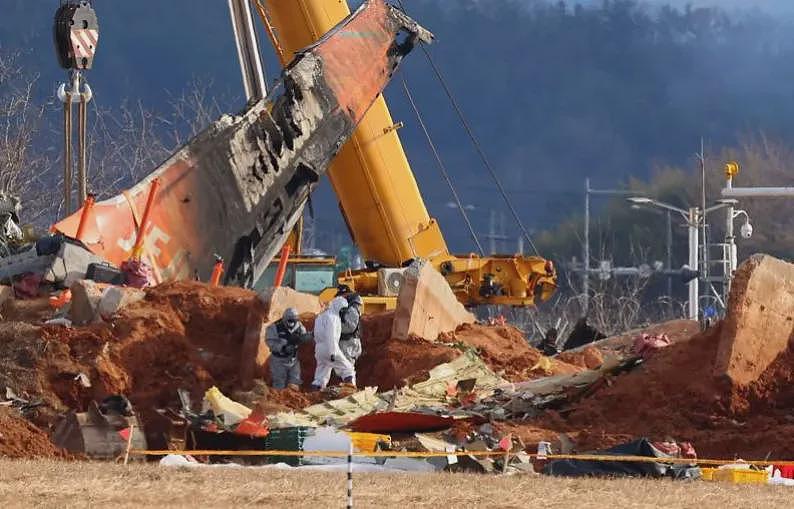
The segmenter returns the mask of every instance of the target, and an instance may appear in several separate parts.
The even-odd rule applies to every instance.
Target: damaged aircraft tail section
[[[433,35],[382,0],[367,0],[359,9],[313,45],[299,52],[283,73],[280,85],[264,100],[252,105],[239,116],[224,116],[182,148],[136,186],[93,207],[80,239],[92,252],[117,265],[129,258],[153,178],[161,181],[148,224],[144,254],[154,270],[157,281],[209,276],[217,253],[227,261],[226,282],[250,286],[262,274],[302,213],[306,200],[335,155],[352,134],[359,121],[389,81],[401,61],[418,40],[430,42]],[[67,236],[75,236],[80,218],[80,211],[54,226]]]

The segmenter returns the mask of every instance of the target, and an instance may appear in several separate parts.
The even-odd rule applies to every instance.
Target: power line
[[[403,88],[427,141],[436,161],[438,168],[449,187],[456,204],[459,209],[468,229],[472,239],[477,247],[481,256],[485,256],[484,251],[467,214],[451,179],[424,122],[420,112],[414,101],[413,97],[409,89],[405,78],[401,76]]]
[[[535,253],[539,256],[539,252],[519,216],[508,196],[502,184],[484,152],[477,138],[467,120],[462,110],[438,67],[424,44],[420,42],[419,45],[451,103],[455,111],[474,146],[479,156],[498,188],[513,217],[520,229],[523,235]],[[401,9],[405,11],[402,0],[398,0]]]

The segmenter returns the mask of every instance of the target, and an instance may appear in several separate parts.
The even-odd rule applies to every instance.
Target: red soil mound
[[[791,410],[794,399],[794,351],[790,350],[779,357],[760,379],[745,389],[737,390],[712,375],[721,328],[717,327],[690,339],[668,347],[631,372],[616,377],[565,412],[547,412],[532,424],[507,426],[529,442],[552,438],[563,431],[572,437],[581,451],[603,448],[641,436],[657,439],[671,438],[693,442],[701,457],[762,459],[768,455],[773,459],[789,459],[794,456],[794,443],[790,438],[794,429],[794,415]]]
[[[145,299],[127,308],[111,323],[71,329],[60,327],[37,328],[21,324],[3,324],[0,328],[0,362],[14,373],[11,377],[4,377],[5,383],[19,393],[42,399],[56,412],[70,408],[84,410],[89,402],[114,394],[125,394],[139,410],[177,405],[177,388],[189,389],[197,400],[209,386],[218,385],[224,392],[234,389],[237,379],[240,352],[248,310],[255,298],[255,293],[243,289],[222,287],[213,288],[203,284],[187,282],[166,284],[149,290]],[[73,379],[80,373],[86,374],[93,386],[85,389]],[[50,424],[52,415],[44,415],[39,423]],[[12,335],[19,328],[25,340],[19,340]]]
[[[50,441],[47,434],[19,415],[13,410],[0,408],[0,457],[15,458],[64,458],[68,455],[62,450],[54,446]]]
[[[358,387],[375,386],[384,391],[425,379],[429,370],[440,364],[449,362],[460,355],[461,351],[446,345],[430,342],[420,338],[410,338],[406,340],[397,340],[390,337],[393,318],[393,311],[364,316],[362,323],[362,343],[363,353],[357,363],[357,383]],[[314,350],[312,344],[302,345],[299,356],[304,380],[304,388],[308,388],[311,383],[315,368]],[[302,317],[304,324],[310,329],[313,322]],[[332,383],[338,382],[334,376]]]
[[[574,352],[570,351],[563,352],[557,356],[557,360],[585,369],[596,369],[602,365],[604,361],[601,351],[594,347],[588,347],[582,350]]]
[[[443,340],[450,342],[459,342],[476,349],[483,360],[489,367],[509,381],[516,382],[529,380],[548,375],[540,371],[531,371],[532,367],[539,361],[542,355],[539,351],[529,345],[522,332],[511,326],[489,326],[478,324],[464,324],[456,330],[455,334],[443,336]],[[572,373],[582,370],[575,366],[553,359],[551,375]]]
[[[359,387],[376,386],[384,391],[425,380],[430,370],[438,365],[452,361],[462,353],[462,348],[450,345],[457,343],[462,347],[471,347],[476,349],[483,360],[494,371],[510,381],[524,381],[546,375],[542,372],[529,370],[541,359],[541,353],[529,345],[520,331],[510,326],[499,327],[474,324],[463,324],[455,333],[442,335],[436,342],[414,337],[403,340],[391,338],[393,311],[364,316],[362,323],[362,343],[364,352],[357,364],[357,382]],[[301,347],[300,357],[304,380],[304,389],[309,387],[315,367],[313,344]],[[552,360],[552,374],[562,374],[580,371],[579,367],[563,362]],[[314,320],[308,316],[301,316],[304,323],[310,330]]]

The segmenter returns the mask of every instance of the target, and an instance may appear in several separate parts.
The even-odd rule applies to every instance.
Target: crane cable
[[[438,168],[449,187],[456,205],[460,211],[472,238],[481,256],[485,256],[485,253],[457,192],[437,149],[430,135],[419,110],[415,102],[404,77],[401,76],[403,88],[427,141],[436,161]]]
[[[540,254],[509,198],[502,184],[490,163],[470,125],[447,83],[424,43],[419,42],[419,45],[456,112],[457,115],[473,144],[481,160],[491,176],[517,224],[521,230],[522,234],[536,254],[540,257]],[[402,0],[397,0],[400,7],[404,12],[405,10]]]

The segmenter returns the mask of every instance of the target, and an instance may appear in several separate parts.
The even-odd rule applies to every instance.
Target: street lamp
[[[654,207],[673,212],[680,213],[684,218],[688,227],[689,237],[688,245],[689,251],[688,269],[697,273],[699,270],[699,238],[700,210],[696,207],[692,207],[688,210],[666,203],[646,197],[630,197],[627,200],[634,205],[640,207],[645,206],[650,207]],[[698,320],[699,281],[697,277],[690,279],[688,286],[688,314],[690,319]]]
[[[727,208],[730,218],[726,237],[732,241],[729,256],[731,261],[729,266],[735,269],[736,263],[736,251],[735,246],[732,242],[733,236],[733,220],[740,215],[744,214],[747,220],[741,230],[743,237],[748,238],[752,233],[752,226],[745,211],[733,212],[736,200],[721,200],[714,205],[703,210],[699,207],[692,207],[687,210],[676,206],[646,197],[631,197],[627,199],[635,208],[656,208],[681,214],[684,218],[688,227],[689,239],[688,245],[689,249],[689,261],[685,268],[703,277],[708,281],[706,272],[708,268],[708,261],[701,272],[700,247],[701,240],[699,228],[705,225],[705,217],[712,212]],[[690,319],[697,320],[699,315],[699,276],[690,280],[688,284],[689,291],[688,300],[688,314]],[[729,285],[729,276],[723,276],[726,278],[725,285]],[[732,274],[730,267],[726,272]]]
[[[687,220],[689,216],[689,211],[686,210],[667,203],[662,202],[646,197],[631,197],[626,200],[639,207],[644,206],[650,206],[660,208],[662,209],[680,213]]]
[[[743,215],[745,220],[740,229],[741,238],[747,239],[751,238],[754,230],[750,220],[749,214],[744,210],[735,210],[739,200],[729,198],[720,200],[728,208],[726,218],[725,241],[728,253],[728,266],[725,284],[725,291],[726,299],[728,294],[733,277],[733,274],[737,267],[738,263],[738,258],[737,247],[735,241],[735,235],[734,220]]]

